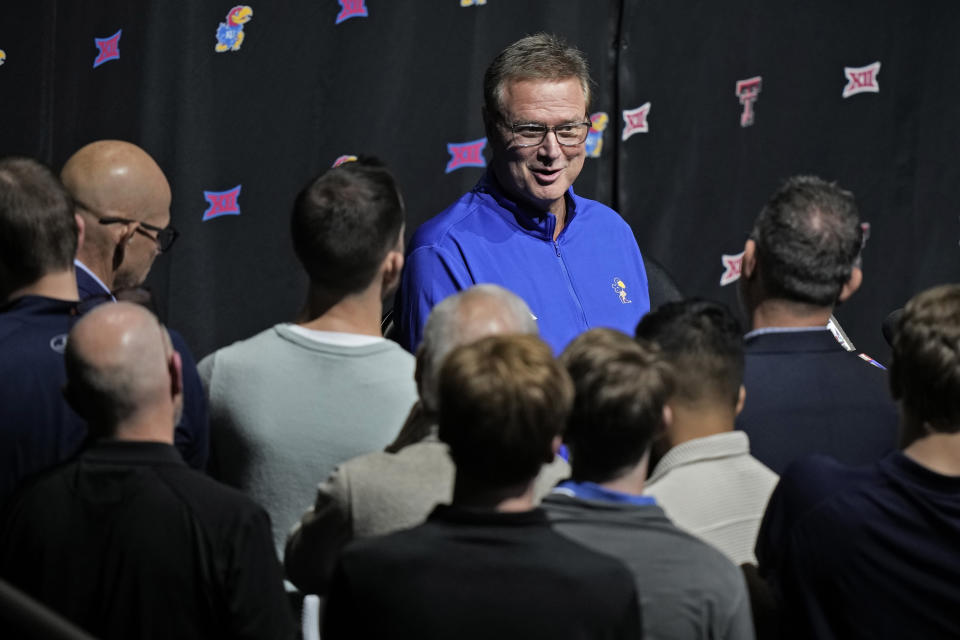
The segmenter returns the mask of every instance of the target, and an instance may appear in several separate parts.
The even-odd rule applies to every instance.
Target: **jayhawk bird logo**
[[[215,52],[239,51],[245,36],[243,29],[243,25],[250,21],[253,15],[253,11],[250,6],[238,5],[231,9],[226,16],[226,22],[220,22],[216,34],[217,43],[215,47]]]
[[[4,51],[0,49],[0,66],[2,66],[6,60],[6,55]]]
[[[622,304],[628,304],[633,302],[627,298],[627,294],[626,285],[619,277],[614,277],[611,285],[620,300]]]

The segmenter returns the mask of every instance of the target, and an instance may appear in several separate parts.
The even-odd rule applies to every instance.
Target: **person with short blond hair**
[[[639,638],[641,633],[636,591],[629,573],[618,561],[575,544],[552,530],[543,511],[533,507],[533,484],[542,464],[555,455],[573,396],[572,383],[547,344],[533,335],[490,336],[453,350],[440,369],[439,430],[457,467],[452,504],[438,506],[423,525],[383,537],[355,542],[341,556],[326,603],[322,636],[328,640],[359,637],[434,638]]]

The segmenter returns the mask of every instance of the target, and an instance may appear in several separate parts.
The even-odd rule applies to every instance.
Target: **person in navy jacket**
[[[744,251],[740,284],[741,298],[754,328],[745,337],[745,403],[735,425],[748,434],[753,455],[779,475],[789,463],[805,454],[828,454],[847,464],[872,463],[897,445],[897,410],[888,393],[886,369],[867,356],[845,349],[826,326],[836,305],[849,299],[864,279],[860,268],[861,228],[853,194],[817,177],[799,176],[790,179],[774,193],[758,217]]]
[[[445,211],[423,224],[412,238],[394,312],[400,343],[412,351],[418,346],[430,308],[446,297],[477,283],[495,283],[515,292],[530,306],[543,338],[558,353],[574,336],[592,327],[604,326],[631,333],[640,317],[649,309],[647,273],[631,227],[606,205],[575,195],[572,186],[585,163],[585,143],[589,130],[590,81],[585,56],[553,35],[537,34],[508,45],[494,60],[485,73],[483,119],[492,154],[490,168],[476,186]]]

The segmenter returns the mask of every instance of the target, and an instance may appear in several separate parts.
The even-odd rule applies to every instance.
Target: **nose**
[[[551,130],[546,135],[537,150],[538,159],[542,161],[553,160],[557,158],[561,155],[561,148],[555,131]]]

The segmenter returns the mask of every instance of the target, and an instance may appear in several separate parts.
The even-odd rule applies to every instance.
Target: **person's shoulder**
[[[415,391],[414,374],[416,363],[415,357],[395,342],[389,339],[385,339],[370,344],[356,347],[344,347],[328,346],[325,350],[336,354],[340,357],[347,358],[351,361],[355,370],[359,373],[363,372],[370,375],[370,380],[379,380],[392,379],[410,383],[410,388]]]
[[[424,475],[424,465],[428,466],[447,463],[452,465],[445,444],[436,440],[415,443],[407,446],[394,453],[383,451],[376,451],[361,455],[351,459],[340,465],[341,472],[353,478],[368,476],[375,479],[385,473],[409,471]]]
[[[239,523],[266,517],[265,509],[246,494],[239,490],[215,480],[204,473],[183,465],[155,467],[156,475],[168,490],[179,500],[186,504],[200,521],[223,523]]]
[[[384,339],[383,342],[377,343],[379,349],[375,352],[380,354],[384,358],[396,360],[405,364],[411,364],[415,363],[415,357],[409,352],[404,349],[395,341],[388,339]]]
[[[3,308],[0,312],[0,349],[4,354],[4,360],[9,354],[20,353],[34,353],[41,354],[49,351],[60,355],[65,344],[65,338],[59,345],[52,339],[64,335],[69,331],[74,319],[68,312],[66,307],[58,308],[66,303],[36,297],[29,299],[22,299]],[[42,313],[36,314],[37,309]]]
[[[213,367],[214,362],[217,368],[234,363],[244,363],[247,359],[257,357],[265,351],[269,351],[271,345],[281,341],[278,332],[279,325],[275,325],[247,338],[239,340],[218,349],[201,359],[199,366],[202,371]]]
[[[422,559],[435,556],[436,552],[435,540],[430,523],[423,523],[412,527],[378,536],[352,539],[344,548],[340,555],[340,563],[348,571],[370,568],[387,571],[392,565],[408,572],[410,567],[419,563]]]
[[[477,214],[482,212],[483,205],[482,201],[483,196],[475,190],[470,190],[441,212],[422,223],[413,234],[409,246],[409,254],[423,247],[441,247],[460,229],[477,223]]]
[[[573,198],[576,204],[578,214],[594,223],[601,223],[608,224],[613,226],[629,228],[629,225],[623,217],[616,211],[610,207],[598,201],[587,198],[574,194]]]
[[[830,456],[817,454],[803,457],[791,463],[785,470],[781,477],[776,490],[782,502],[798,517],[814,509],[826,501],[836,498],[852,488],[871,482],[876,476],[875,465],[851,466],[843,464]]]

